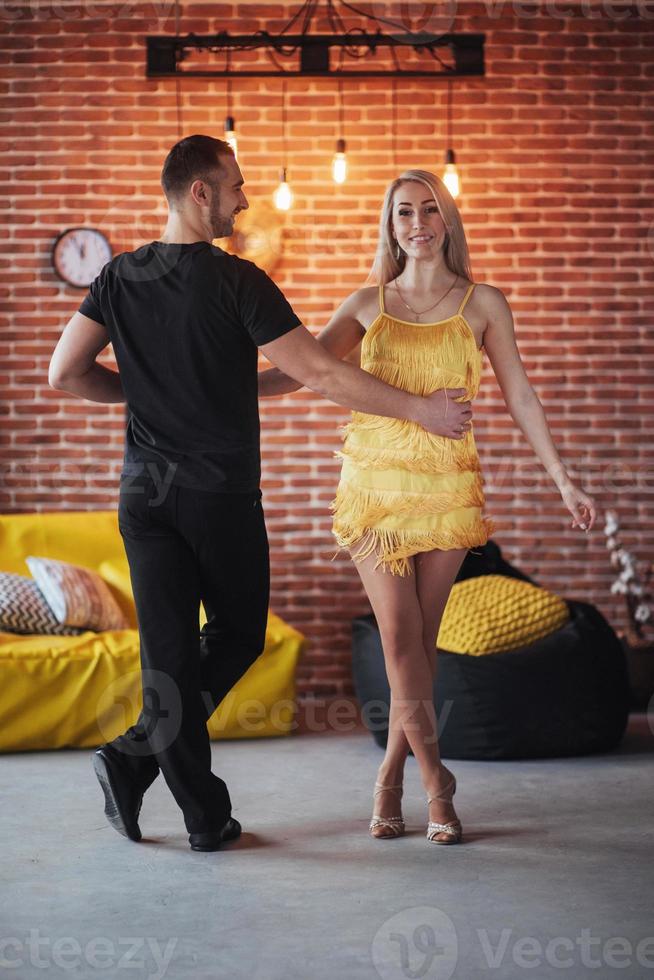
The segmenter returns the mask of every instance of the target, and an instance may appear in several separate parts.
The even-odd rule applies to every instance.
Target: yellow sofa
[[[0,631],[0,752],[70,747],[92,747],[114,738],[136,721],[142,704],[138,631],[128,567],[115,511],[56,512],[0,515],[0,571],[31,576],[24,559],[29,554],[68,561],[97,571],[104,579],[131,623],[129,629],[96,633],[88,630],[78,636],[26,635]],[[305,643],[303,635],[270,611],[264,651],[208,720],[211,739],[285,735],[291,731],[295,709],[295,670]],[[207,620],[201,606],[199,628]]]

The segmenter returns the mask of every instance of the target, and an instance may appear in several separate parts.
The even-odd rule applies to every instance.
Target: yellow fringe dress
[[[408,556],[435,549],[447,550],[484,545],[496,530],[495,521],[482,515],[485,499],[482,487],[484,481],[471,426],[462,440],[431,434],[417,423],[353,411],[349,423],[341,427],[345,433],[342,449],[334,454],[343,460],[336,496],[329,506],[333,513],[332,532],[341,549],[362,543],[353,558],[359,562],[373,553],[378,557],[375,567],[402,576],[411,573]],[[476,284],[470,285],[455,315],[435,323],[418,324],[398,319],[384,312],[384,285],[379,290],[380,313],[366,332],[361,345],[361,367],[390,385],[424,396],[438,388],[466,387],[467,393],[456,401],[474,400],[480,387],[482,352],[462,312]]]

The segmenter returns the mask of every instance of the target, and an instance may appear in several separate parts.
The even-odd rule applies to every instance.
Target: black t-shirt
[[[134,251],[121,253],[106,264],[92,284],[78,311],[108,328],[127,403],[128,415],[122,476],[131,476],[156,469],[158,479],[181,486],[226,492],[250,492],[260,487],[260,427],[258,407],[257,346],[271,342],[302,323],[275,283],[257,266],[204,241],[187,244],[169,244],[153,241]]]

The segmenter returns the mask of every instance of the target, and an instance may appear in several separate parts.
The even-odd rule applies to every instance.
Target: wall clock
[[[97,229],[85,227],[68,228],[60,234],[54,244],[52,252],[52,261],[55,272],[63,281],[74,287],[84,288],[90,285],[104,266],[112,258],[112,248],[106,236]]]

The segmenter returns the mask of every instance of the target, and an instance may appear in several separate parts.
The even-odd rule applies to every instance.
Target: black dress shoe
[[[215,832],[191,833],[189,839],[191,849],[198,851],[214,851],[219,849],[222,843],[238,838],[241,834],[242,828],[238,820],[234,818],[230,817],[225,824],[221,831]]]
[[[105,814],[111,826],[124,836],[134,841],[140,841],[142,837],[138,822],[144,791],[137,790],[130,776],[122,767],[120,763],[106,746],[101,746],[93,755],[93,766],[105,796]]]

